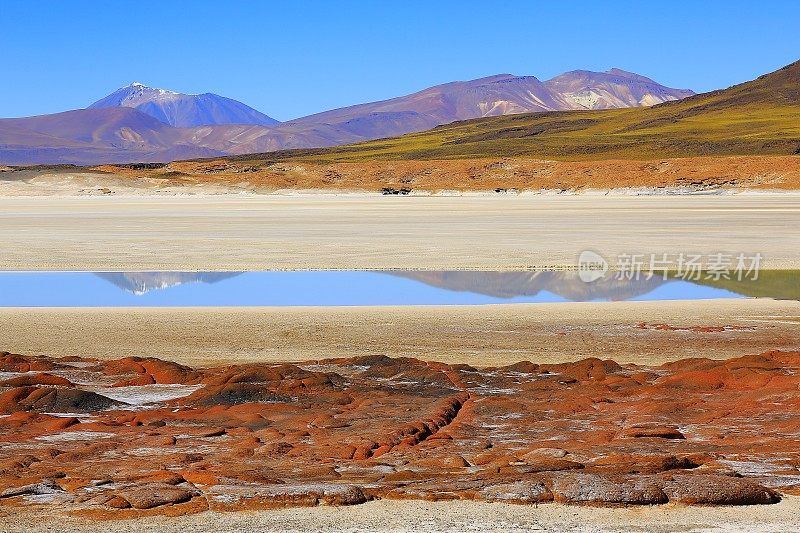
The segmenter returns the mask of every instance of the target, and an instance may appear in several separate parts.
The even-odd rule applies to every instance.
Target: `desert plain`
[[[132,27],[135,40],[119,38],[120,12],[64,4],[28,15],[9,5],[7,62],[27,74],[5,84],[7,117],[0,120],[0,531],[725,531],[800,531],[800,60],[778,68],[796,54],[794,6],[757,6],[757,10],[693,6],[691,18],[682,10],[643,11],[641,20],[619,9],[586,10],[567,2],[562,13],[520,6],[501,24],[486,24],[483,9],[472,25],[461,7],[425,5],[425,22],[413,10],[307,9],[283,15],[271,5],[261,13],[193,4],[192,13],[159,3],[161,19],[182,21],[154,39]],[[530,63],[532,48],[543,73],[566,61],[640,66],[691,89],[671,87],[620,68],[569,71],[548,79],[502,73],[460,82],[453,77]],[[95,99],[124,72],[178,82],[193,90],[224,89],[247,97],[280,120],[231,98],[212,93],[188,94],[135,82]],[[660,43],[679,60],[666,62],[634,43]],[[174,69],[177,62],[214,59],[224,69]],[[393,92],[423,80],[429,87],[405,96]],[[215,20],[213,38],[196,38],[208,20]],[[302,20],[262,30],[269,20]],[[391,99],[359,103],[369,93]]]
[[[791,269],[800,267],[800,234],[795,230],[800,213],[800,193],[761,193],[745,190],[737,194],[632,196],[618,193],[569,195],[530,194],[459,196],[383,196],[377,193],[260,195],[72,196],[3,198],[0,213],[0,268],[7,270],[156,271],[331,270],[574,270],[581,251],[598,250],[613,264],[621,254],[667,255],[720,253],[762,255],[761,269]]]
[[[695,356],[722,359],[775,349],[790,350],[800,349],[800,303],[793,300],[762,299],[585,302],[458,306],[286,307],[76,308],[0,308],[0,328],[3,332],[3,349],[12,353],[46,355],[81,355],[104,360],[129,356],[156,357],[192,366],[296,362],[336,357],[383,355],[481,367],[513,364],[524,359],[544,363],[565,363],[599,355],[623,363],[658,365]]]
[[[770,531],[795,527],[800,489],[797,388],[800,371],[800,302],[770,298],[447,306],[123,308],[0,308],[2,364],[0,371],[0,527],[4,530],[126,529],[179,530],[357,530],[542,530]],[[380,270],[436,280],[435,270],[570,271],[582,250],[597,250],[610,258],[623,253],[761,253],[765,269],[790,271],[800,267],[799,194],[747,189],[586,191],[576,194],[499,192],[386,195],[364,191],[260,194],[199,186],[145,192],[126,186],[76,188],[69,179],[61,195],[15,194],[2,198],[0,267],[11,271],[77,270],[98,271]]]

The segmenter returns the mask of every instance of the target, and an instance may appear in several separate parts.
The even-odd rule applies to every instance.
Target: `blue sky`
[[[0,0],[0,55],[4,79],[0,87],[0,117],[40,114],[82,107],[132,81],[183,92],[213,92],[238,99],[282,121],[336,107],[405,94],[438,83],[502,73],[529,74],[545,79],[571,69],[605,70],[616,67],[641,73],[670,86],[704,91],[736,84],[800,59],[800,10],[796,1],[721,1],[648,3],[639,1],[419,1],[192,1],[66,1]]]

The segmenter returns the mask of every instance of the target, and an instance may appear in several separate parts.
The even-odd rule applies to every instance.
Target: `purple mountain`
[[[89,106],[90,109],[117,107],[127,107],[134,108],[166,124],[177,127],[192,127],[208,125],[236,124],[261,125],[265,126],[276,125],[278,121],[236,100],[209,93],[194,95],[184,94],[162,89],[148,87],[140,83],[135,82],[114,92]]]
[[[135,83],[120,89],[93,104],[87,109],[49,115],[16,119],[0,119],[0,164],[70,163],[84,165],[114,162],[166,162],[179,159],[265,152],[286,149],[334,146],[421,131],[458,120],[519,113],[648,106],[693,95],[692,91],[665,87],[646,77],[616,69],[606,72],[572,71],[543,82],[535,77],[504,74],[468,81],[457,81],[436,86],[405,96],[332,110],[281,123],[237,101],[211,94],[188,95]]]

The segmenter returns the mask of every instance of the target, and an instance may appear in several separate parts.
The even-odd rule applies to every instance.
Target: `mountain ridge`
[[[646,159],[727,155],[800,155],[800,60],[773,72],[731,87],[646,107],[520,114],[473,119],[442,125],[427,131],[333,148],[244,156],[234,159],[255,162],[265,157],[273,161],[290,159],[329,163],[386,160],[419,160],[518,157],[575,161],[606,159]]]
[[[87,109],[19,119],[0,119],[0,138],[9,141],[0,145],[0,164],[52,164],[65,163],[89,165],[116,162],[168,162],[174,159],[270,152],[289,149],[322,148],[386,138],[423,131],[449,123],[476,118],[535,112],[551,112],[578,109],[638,106],[683,98],[693,93],[689,90],[671,89],[640,75],[613,69],[607,72],[571,71],[544,82],[533,76],[502,74],[470,80],[444,83],[403,96],[330,110],[280,123],[239,102],[209,93],[190,95],[149,87],[137,82],[117,90],[90,105]],[[99,114],[102,109],[130,109],[133,113]],[[76,122],[71,128],[62,122],[67,116]],[[565,93],[559,92],[558,86],[570,89]],[[30,144],[21,141],[30,137]]]

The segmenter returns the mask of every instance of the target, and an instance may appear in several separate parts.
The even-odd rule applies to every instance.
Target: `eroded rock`
[[[769,352],[725,361],[690,359],[653,368],[591,358],[571,363],[540,365],[528,362],[487,369],[376,355],[292,364],[230,366],[198,370],[153,359],[129,358],[120,361],[70,360],[0,354],[0,367],[13,374],[0,389],[0,434],[0,491],[11,505],[58,505],[67,511],[79,508],[114,515],[253,509],[298,505],[352,505],[374,497],[443,500],[462,498],[528,504],[551,501],[595,505],[635,505],[671,502],[702,505],[767,504],[780,499],[779,491],[800,492],[796,436],[800,431],[800,403],[792,401],[800,387],[800,352]],[[130,393],[120,387],[136,385],[136,406],[112,400]]]
[[[608,478],[594,474],[565,474],[554,479],[552,492],[556,501],[564,503],[613,504],[648,505],[666,503],[669,499],[662,489],[660,480],[652,477],[622,478]]]
[[[747,505],[776,503],[780,501],[778,493],[750,480],[727,476],[705,475],[680,475],[674,474],[667,477],[663,485],[663,490],[671,501],[687,504],[722,505]]]
[[[138,485],[120,490],[116,495],[121,500],[116,500],[121,504],[123,500],[129,503],[132,508],[139,509],[148,509],[165,505],[182,503],[190,500],[196,493],[186,488],[165,483],[157,482]]]

